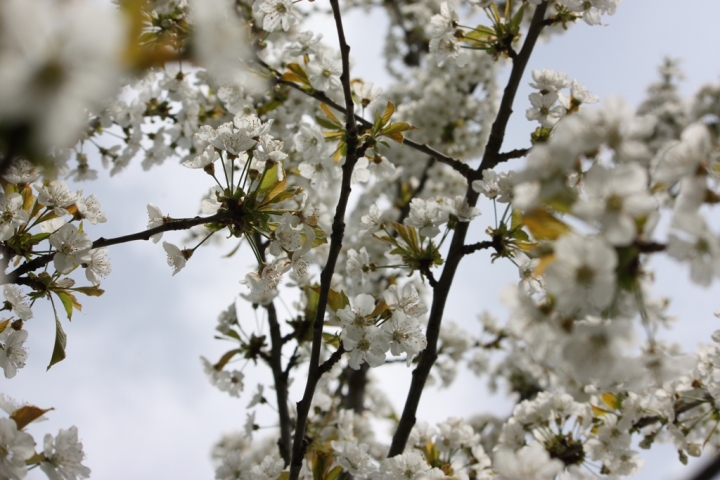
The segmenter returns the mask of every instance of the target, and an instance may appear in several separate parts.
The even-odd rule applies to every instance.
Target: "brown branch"
[[[142,240],[149,240],[153,235],[167,231],[186,230],[198,225],[225,221],[231,219],[232,213],[227,211],[222,211],[210,217],[201,217],[197,216],[192,218],[178,219],[172,219],[163,224],[153,228],[137,233],[114,238],[106,239],[102,237],[93,242],[92,249],[100,248],[133,241]],[[53,260],[54,253],[43,255],[23,264],[12,272],[9,273],[1,283],[5,284],[10,283],[18,283],[18,279],[23,275],[30,272],[44,267]]]
[[[330,371],[337,362],[341,359],[342,355],[346,351],[342,343],[339,348],[334,352],[331,355],[324,363],[319,366],[318,371],[321,376],[326,373]]]
[[[477,172],[481,172],[487,169],[491,169],[503,160],[499,154],[503,143],[508,122],[513,112],[512,107],[519,85],[530,57],[540,33],[544,26],[544,17],[548,4],[546,0],[544,0],[536,9],[522,48],[518,54],[513,60],[513,65],[509,79],[504,91],[497,117],[492,126],[485,154]]]
[[[426,144],[421,144],[405,137],[403,144],[432,157],[437,161],[447,165],[454,169],[467,178],[472,174],[472,168],[467,164],[459,160],[444,154],[434,149]],[[324,92],[312,91],[307,91],[296,83],[280,79],[281,74],[279,72],[262,60],[258,59],[257,61],[260,65],[269,70],[276,76],[275,82],[279,84],[286,85],[311,97],[321,102],[346,115],[347,115],[347,108],[342,106],[327,96]],[[365,128],[372,128],[372,123],[358,116],[356,122]]]
[[[702,469],[696,472],[689,480],[712,480],[717,478],[717,474],[720,473],[720,454],[716,454],[713,460],[705,465]]]
[[[433,300],[426,332],[427,346],[421,355],[417,366],[413,373],[413,377],[401,418],[393,438],[388,457],[396,456],[403,452],[411,431],[416,421],[416,412],[431,369],[437,357],[437,347],[442,319],[447,298],[459,263],[464,255],[463,250],[469,223],[460,221],[455,230],[442,273],[433,293]],[[543,26],[542,22],[547,6],[547,0],[544,0],[537,8],[528,31],[524,45],[514,60],[510,78],[504,92],[498,116],[493,124],[483,159],[475,174],[496,165],[503,142],[508,121],[512,111],[512,104],[528,60]],[[466,198],[470,206],[476,206],[479,195],[468,185]]]
[[[350,47],[346,44],[338,0],[330,0],[337,29],[343,68],[340,79],[343,87],[346,109],[346,134],[347,150],[345,162],[342,167],[342,180],[340,194],[334,217],[327,262],[321,273],[321,284],[315,319],[313,326],[313,337],[306,384],[302,400],[297,403],[297,419],[292,451],[289,480],[298,480],[307,445],[305,437],[308,417],[314,393],[319,379],[332,365],[327,362],[321,366],[319,364],[321,351],[323,344],[322,336],[325,316],[331,282],[344,237],[346,209],[351,191],[351,176],[356,163],[368,147],[367,143],[358,149],[357,126],[355,122],[354,109],[349,76],[349,55]],[[336,352],[338,359],[341,354]]]
[[[419,270],[423,276],[424,275],[426,279],[427,277],[428,282],[432,288],[436,288],[438,284],[438,283],[428,265],[421,265],[419,269]]]
[[[280,431],[280,437],[277,442],[279,453],[286,466],[290,464],[291,456],[292,424],[288,404],[288,375],[283,371],[282,360],[282,349],[284,344],[276,309],[272,301],[264,307],[267,309],[271,344],[271,351],[267,362],[272,372],[275,387]],[[265,262],[265,245],[263,247],[262,236],[255,231],[254,236],[255,243],[260,246],[259,253],[262,261]]]
[[[498,163],[502,163],[512,159],[525,157],[529,152],[531,148],[526,148],[522,149],[515,149],[508,152],[498,154]]]
[[[493,248],[495,245],[495,241],[482,241],[476,243],[463,246],[462,253],[465,255],[467,255],[483,249]]]

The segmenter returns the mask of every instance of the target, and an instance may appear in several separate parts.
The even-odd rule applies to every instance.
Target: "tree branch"
[[[114,238],[106,239],[102,237],[93,242],[92,249],[140,240],[149,240],[153,235],[167,231],[186,230],[195,226],[204,224],[220,222],[228,220],[232,217],[232,212],[227,211],[223,211],[209,217],[201,217],[197,216],[192,218],[178,219],[172,219],[163,224],[153,228],[137,233]],[[50,253],[36,258],[23,264],[5,277],[0,284],[17,283],[20,276],[35,270],[42,268],[53,260],[55,253]]]
[[[332,365],[327,362],[321,366],[319,365],[321,349],[323,344],[322,337],[325,315],[331,282],[337,260],[341,250],[345,226],[344,218],[351,190],[351,179],[354,166],[368,147],[367,143],[358,149],[357,126],[355,122],[354,109],[349,77],[349,55],[350,47],[346,44],[338,0],[330,0],[338,33],[343,69],[341,77],[346,107],[346,130],[347,152],[345,162],[342,167],[342,180],[340,194],[333,222],[327,262],[321,273],[321,285],[315,319],[313,326],[313,339],[307,379],[303,398],[297,405],[297,420],[292,449],[292,456],[289,480],[298,480],[307,445],[305,438],[308,417],[313,396],[319,379]],[[342,354],[335,352],[339,358]]]
[[[282,348],[284,344],[274,303],[272,301],[265,307],[267,311],[271,344],[271,352],[267,362],[271,369],[275,386],[280,432],[280,437],[277,443],[280,455],[286,466],[290,464],[291,456],[292,426],[288,403],[288,377],[283,370],[282,361]],[[260,245],[259,252],[262,261],[265,262],[265,249],[262,245],[262,236],[256,232],[254,234],[255,244]]]
[[[491,241],[483,241],[472,244],[465,245],[462,250],[463,255],[467,255],[479,250],[491,248],[495,246],[495,242]]]
[[[521,158],[525,156],[530,152],[530,148],[526,148],[522,149],[515,149],[511,151],[503,153],[498,154],[498,163],[502,163],[515,158]]]
[[[421,144],[405,137],[403,144],[432,157],[439,162],[449,166],[467,178],[472,174],[472,168],[467,164],[457,159],[448,156],[434,149],[426,144]],[[307,91],[297,84],[286,80],[281,80],[279,72],[262,60],[258,59],[258,63],[265,68],[269,70],[276,76],[275,82],[279,84],[286,85],[332,107],[334,109],[346,115],[347,115],[347,109],[328,97],[324,92],[312,91]],[[363,128],[372,128],[373,124],[359,116],[356,120]]]
[[[396,456],[403,452],[411,431],[416,421],[415,415],[430,371],[437,357],[437,346],[444,309],[454,276],[460,261],[464,255],[463,250],[469,223],[459,221],[455,230],[442,274],[433,292],[433,300],[426,332],[427,346],[421,355],[417,366],[413,373],[413,377],[401,418],[393,438],[388,457]],[[510,78],[504,92],[498,116],[493,124],[489,140],[481,164],[474,173],[476,175],[485,169],[494,167],[498,162],[499,153],[502,146],[508,121],[512,111],[512,104],[529,57],[543,27],[542,21],[547,7],[547,0],[544,0],[537,8],[528,31],[524,45],[514,60]],[[479,195],[469,184],[465,196],[470,206],[476,206]]]
[[[491,169],[503,160],[499,153],[503,143],[508,121],[513,112],[512,107],[519,85],[530,57],[540,33],[544,26],[544,16],[547,9],[548,1],[544,0],[536,9],[523,46],[517,56],[513,60],[513,65],[509,79],[504,91],[497,117],[492,126],[484,157],[477,171],[481,172],[487,169]]]

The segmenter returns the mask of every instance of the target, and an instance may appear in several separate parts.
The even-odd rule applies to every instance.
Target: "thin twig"
[[[431,369],[437,357],[437,347],[442,319],[446,302],[459,262],[464,257],[463,250],[469,223],[460,221],[456,227],[441,276],[433,292],[433,300],[426,332],[427,348],[421,353],[417,368],[413,372],[413,377],[404,408],[388,454],[391,457],[401,454],[404,450],[411,431],[416,422],[416,412]],[[493,124],[490,136],[482,162],[474,174],[475,175],[487,168],[491,168],[497,164],[500,150],[502,146],[509,117],[512,112],[512,103],[528,60],[543,26],[542,22],[547,8],[547,0],[544,0],[536,9],[522,49],[514,59],[510,78],[504,92],[498,116]],[[466,200],[471,207],[476,205],[479,195],[469,185],[466,192]]]
[[[432,157],[439,162],[447,165],[454,169],[467,178],[472,174],[472,168],[467,164],[459,160],[446,155],[438,151],[426,144],[421,144],[408,138],[404,138],[403,144]],[[258,63],[265,68],[271,71],[276,77],[275,82],[279,84],[286,85],[315,99],[346,115],[347,115],[347,109],[328,97],[324,92],[312,91],[306,90],[296,83],[279,79],[280,73],[265,62],[258,59]],[[372,128],[373,124],[359,116],[356,120],[361,126],[367,129]]]
[[[283,370],[282,361],[282,348],[284,344],[278,320],[277,311],[272,301],[265,307],[268,314],[268,320],[271,344],[271,352],[267,362],[272,372],[275,387],[280,431],[280,437],[277,442],[279,453],[286,466],[290,464],[291,456],[292,426],[288,403],[288,377]],[[265,262],[265,248],[262,244],[262,237],[257,231],[254,235],[255,243],[260,246],[259,250],[261,261]]]
[[[515,149],[508,152],[498,154],[498,163],[502,163],[512,159],[525,157],[529,152],[531,148],[526,148],[522,149]]]
[[[544,16],[547,9],[547,1],[543,1],[536,9],[523,46],[517,56],[513,60],[513,67],[507,84],[504,91],[497,117],[492,126],[485,154],[481,163],[477,170],[479,172],[492,168],[502,161],[499,153],[503,143],[508,121],[513,112],[512,107],[519,85],[536,42],[544,26]]]
[[[140,240],[149,240],[153,235],[167,231],[186,230],[195,226],[210,223],[222,222],[231,219],[233,212],[226,211],[222,211],[210,217],[201,217],[197,216],[192,218],[178,219],[172,219],[161,225],[138,233],[107,239],[102,237],[93,242],[92,249],[110,246]],[[21,276],[32,271],[42,268],[53,260],[54,253],[43,255],[23,264],[5,277],[0,284],[16,283]]]
[[[495,242],[491,241],[482,241],[473,244],[465,245],[462,250],[463,254],[466,255],[473,253],[480,250],[491,248],[495,246]]]

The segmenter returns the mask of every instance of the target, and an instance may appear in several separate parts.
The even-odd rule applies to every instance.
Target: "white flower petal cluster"
[[[579,315],[597,313],[609,306],[615,293],[616,285],[615,269],[617,265],[617,253],[602,238],[588,238],[568,233],[555,242],[555,260],[547,269],[544,276],[548,292],[553,295],[558,309],[569,314]]]
[[[77,427],[73,426],[69,430],[60,429],[58,435],[53,439],[52,435],[46,434],[44,441],[44,461],[40,463],[40,467],[50,480],[73,480],[89,478],[92,470],[81,464],[85,456],[83,452],[83,446],[78,439],[78,432]]]
[[[286,258],[276,258],[271,264],[265,264],[261,266],[257,272],[249,272],[240,283],[248,286],[251,291],[249,295],[242,295],[254,304],[267,305],[278,293],[276,287],[281,282],[283,274],[289,270],[292,266],[291,262]]]
[[[226,392],[233,397],[239,397],[244,388],[244,376],[242,372],[236,370],[230,371],[222,369],[217,369],[205,358],[201,356],[201,361],[205,374],[209,377],[210,383],[221,391]]]
[[[0,418],[0,478],[6,478],[12,480],[21,479],[26,476],[27,470],[25,461],[35,454],[35,442],[30,434],[17,430],[16,422],[9,418]]]
[[[28,331],[23,329],[17,330],[8,324],[0,334],[0,367],[3,368],[5,377],[9,379],[15,377],[17,370],[24,367],[28,356],[23,344],[27,339],[28,335]]]
[[[91,261],[90,251],[92,246],[92,242],[87,234],[79,231],[75,225],[71,224],[65,224],[58,230],[49,236],[49,242],[57,251],[53,258],[55,269],[59,272],[64,274],[68,273],[76,266],[83,263],[87,263]]]
[[[5,241],[12,237],[15,232],[15,228],[27,224],[30,215],[23,209],[23,198],[17,193],[12,193],[7,196],[0,194],[0,241]]]
[[[6,301],[9,302],[13,312],[22,320],[28,320],[34,317],[31,308],[27,304],[24,296],[17,286],[8,284],[3,286],[3,291]]]
[[[312,86],[317,90],[327,92],[341,88],[340,76],[342,73],[342,66],[341,59],[336,55],[328,53],[321,53],[312,60],[306,67],[307,73]]]
[[[42,0],[10,0],[0,3],[0,85],[0,123],[4,125],[25,125],[30,127],[34,141],[38,141],[42,148],[67,147],[76,142],[86,123],[88,110],[96,111],[108,97],[115,93],[122,68],[123,22],[120,13],[93,2],[54,2]]]
[[[414,198],[410,204],[410,212],[404,223],[409,226],[417,228],[420,235],[430,238],[437,236],[440,232],[439,226],[445,224],[449,219],[449,213],[447,209],[442,207],[441,203],[434,199],[424,199]]]

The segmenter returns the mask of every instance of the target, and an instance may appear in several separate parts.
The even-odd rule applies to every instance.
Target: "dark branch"
[[[495,242],[491,241],[483,241],[472,244],[463,246],[462,253],[465,255],[473,253],[480,250],[492,248],[495,246]]]
[[[425,277],[432,288],[435,288],[438,284],[437,280],[435,279],[434,275],[430,269],[427,265],[422,265],[419,270]]]
[[[454,232],[441,277],[434,288],[433,299],[426,332],[427,346],[421,355],[417,366],[413,373],[413,377],[401,418],[393,438],[388,457],[396,456],[403,452],[411,431],[416,421],[416,413],[429,373],[437,358],[437,347],[444,309],[456,270],[464,254],[463,250],[469,224],[465,222],[459,222]],[[498,163],[499,153],[502,146],[508,121],[512,111],[512,104],[528,60],[543,26],[542,22],[547,8],[547,0],[537,7],[521,51],[513,61],[513,68],[502,99],[498,116],[493,124],[483,159],[473,176],[486,169],[494,167]],[[479,195],[469,185],[465,195],[469,206],[475,206]]]
[[[524,149],[517,149],[507,152],[498,154],[497,159],[498,157],[498,163],[502,163],[512,159],[525,157],[529,153],[530,149],[526,148]]]
[[[167,231],[186,230],[198,225],[221,222],[231,219],[231,212],[223,211],[212,216],[170,220],[159,226],[137,233],[119,237],[108,239],[102,237],[92,243],[93,249],[140,240],[149,240],[153,235]],[[53,260],[54,254],[51,253],[37,257],[29,262],[25,263],[12,272],[7,275],[2,283],[17,283],[20,276],[44,267]]]
[[[345,39],[339,5],[339,0],[330,0],[338,33],[343,69],[341,77],[346,107],[346,132],[347,150],[345,162],[342,167],[342,178],[340,194],[334,217],[327,262],[321,273],[321,284],[313,330],[313,337],[306,384],[302,400],[297,403],[297,420],[292,449],[292,456],[289,480],[298,480],[307,445],[305,435],[310,408],[317,384],[320,378],[332,365],[327,362],[320,367],[320,355],[323,344],[322,338],[325,313],[329,296],[330,285],[344,237],[346,210],[351,191],[351,179],[353,170],[359,158],[363,156],[368,144],[358,147],[357,126],[355,122],[354,109],[349,76],[349,47]]]
[[[405,137],[403,144],[432,157],[439,162],[447,165],[451,167],[467,178],[472,174],[472,168],[464,162],[441,153],[426,144],[420,144]],[[279,84],[286,85],[311,97],[321,102],[346,115],[347,115],[347,109],[331,99],[324,92],[312,91],[307,91],[296,83],[279,79],[280,73],[262,60],[257,60],[260,65],[269,70],[276,76],[275,82]],[[358,116],[355,121],[365,128],[372,128],[372,123]]]
[[[341,359],[343,353],[345,353],[344,345],[341,344],[339,348],[334,352],[331,355],[318,369],[319,374],[322,375],[326,373],[331,370],[336,363]]]
[[[282,361],[282,348],[284,344],[279,323],[276,309],[272,300],[265,308],[267,309],[271,344],[271,351],[267,362],[272,371],[275,388],[280,430],[280,437],[277,442],[279,453],[285,464],[285,466],[289,465],[291,458],[292,424],[288,404],[288,377],[283,370]],[[262,245],[262,236],[256,232],[254,238],[256,244]],[[262,261],[265,261],[265,248],[261,246],[259,250]]]
[[[544,16],[548,5],[547,1],[543,1],[536,9],[523,46],[517,56],[513,60],[513,65],[508,83],[505,88],[497,116],[492,126],[491,131],[483,160],[477,171],[481,172],[487,169],[491,169],[502,161],[499,153],[503,143],[508,122],[513,112],[512,108],[516,94],[529,59],[540,33],[544,26]]]

